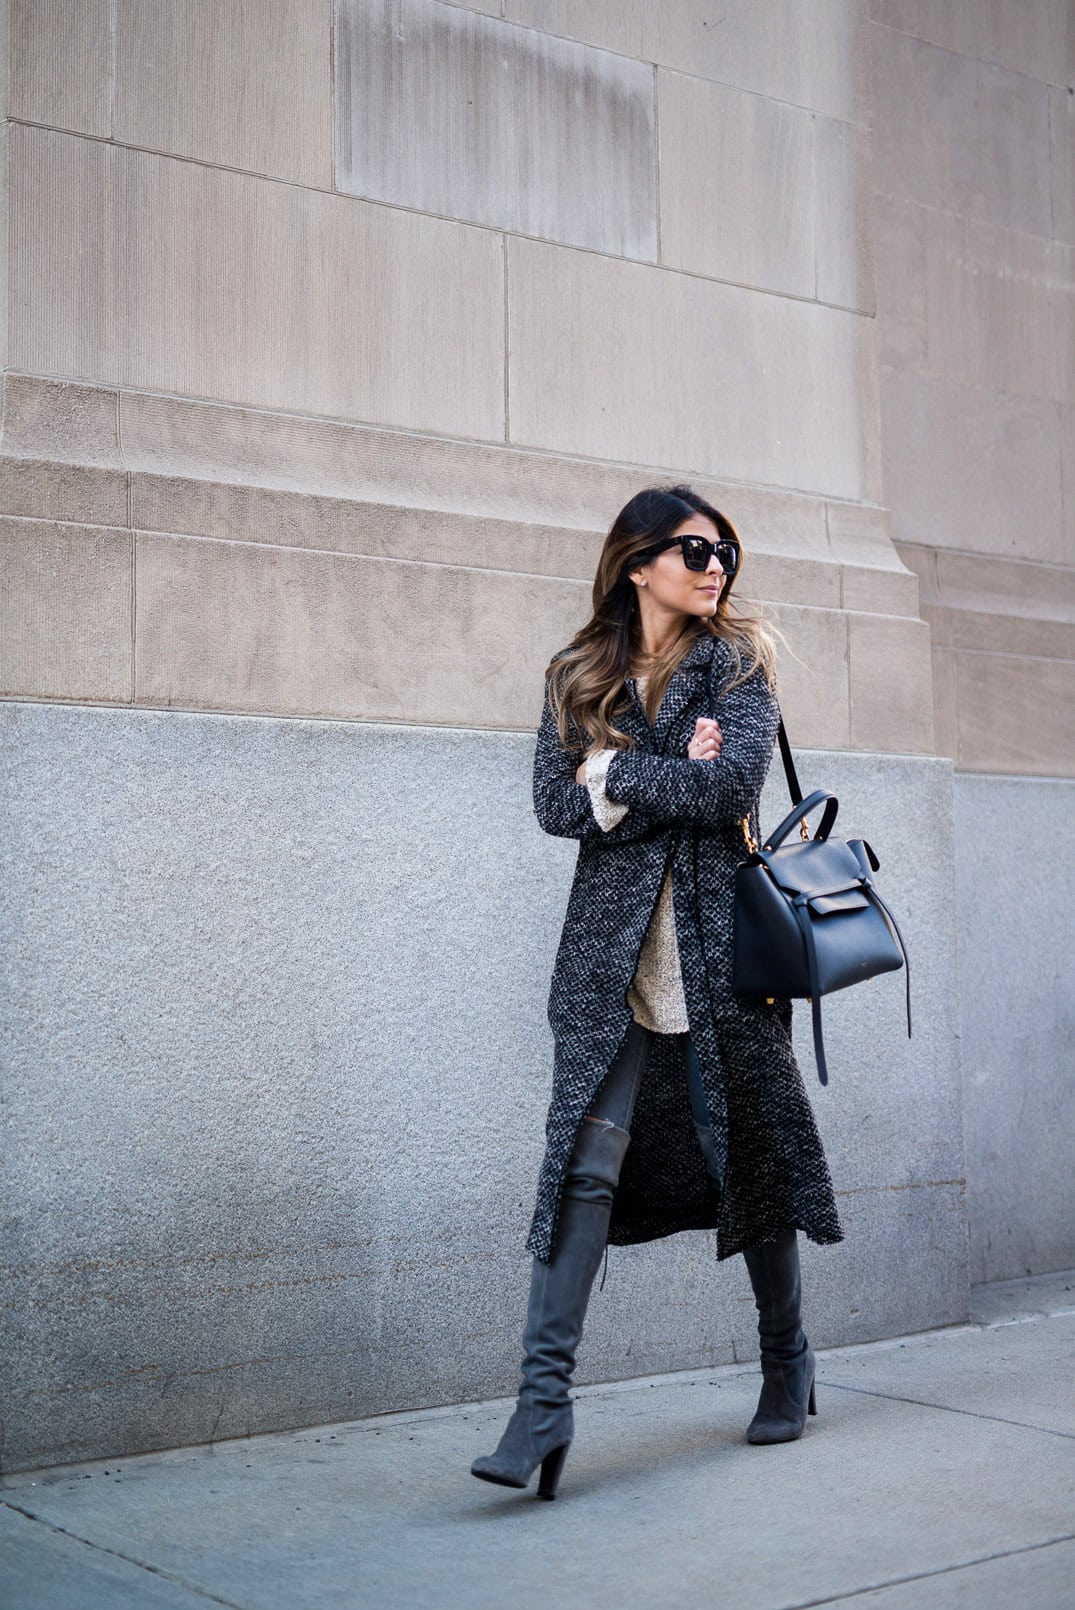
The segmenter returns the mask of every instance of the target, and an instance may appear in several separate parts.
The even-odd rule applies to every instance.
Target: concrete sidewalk
[[[741,1366],[583,1390],[559,1500],[552,1504],[473,1481],[468,1461],[495,1443],[510,1406],[502,1403],[454,1407],[7,1478],[0,1496],[0,1602],[6,1610],[192,1610],[210,1603],[259,1610],[440,1607],[462,1610],[655,1610],[709,1602],[739,1610],[781,1610],[836,1604],[860,1610],[1064,1610],[1075,1605],[1075,1275],[1056,1275],[979,1289],[973,1325],[820,1355],[817,1417],[797,1444],[753,1449],[742,1436],[757,1399],[758,1370]]]

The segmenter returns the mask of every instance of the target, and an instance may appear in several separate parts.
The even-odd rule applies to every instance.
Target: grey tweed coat
[[[626,995],[669,862],[673,877],[673,904],[685,997],[722,1171],[722,1190],[711,1187],[690,1113],[680,1038],[658,1035],[632,1120],[631,1139],[614,1202],[608,1240],[619,1244],[649,1240],[692,1228],[717,1227],[717,1257],[724,1259],[793,1225],[821,1244],[843,1239],[827,1162],[791,1043],[791,1001],[735,996],[731,984],[734,869],[746,852],[740,822],[747,815],[756,835],[758,798],[770,763],[779,721],[778,705],[760,669],[728,694],[720,691],[732,674],[732,654],[727,644],[707,633],[692,646],[669,682],[653,728],[630,682],[631,708],[616,720],[638,745],[613,757],[606,778],[606,797],[631,809],[608,833],[597,827],[587,789],[574,780],[584,750],[561,745],[547,690],[534,761],[534,805],[544,831],[579,840],[579,853],[549,994],[548,1013],[555,1043],[552,1097],[546,1125],[547,1143],[527,1245],[533,1256],[548,1262],[554,1243],[563,1176],[577,1129],[624,1038],[632,1017]],[[687,747],[699,715],[715,715],[724,737],[717,760],[687,760]],[[717,703],[711,709],[708,690],[711,664]]]

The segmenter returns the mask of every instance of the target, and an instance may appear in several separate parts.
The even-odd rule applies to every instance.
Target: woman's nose
[[[720,575],[724,574],[723,567],[716,553],[711,555],[709,563],[706,568],[708,573],[715,569],[716,573]]]

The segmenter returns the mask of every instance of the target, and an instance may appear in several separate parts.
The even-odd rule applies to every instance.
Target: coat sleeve
[[[567,750],[562,746],[546,683],[545,703],[536,743],[533,778],[534,809],[540,826],[548,834],[581,840],[599,840],[610,845],[632,842],[652,836],[660,827],[645,809],[632,809],[615,825],[604,831],[597,822],[588,786],[576,782],[575,774],[585,752],[583,743]]]
[[[770,764],[780,718],[779,706],[760,666],[747,679],[717,701],[714,714],[722,730],[721,754],[715,759],[691,760],[620,751],[610,764],[604,781],[608,799],[644,810],[653,820],[666,825],[677,823],[709,827],[737,824],[756,804]]]

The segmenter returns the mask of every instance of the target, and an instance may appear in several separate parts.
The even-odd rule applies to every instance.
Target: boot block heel
[[[816,1416],[817,1412],[815,1389],[815,1385],[812,1380],[811,1384],[808,1403],[808,1414]]]
[[[542,1499],[551,1501],[556,1498],[558,1486],[570,1444],[565,1442],[546,1456],[542,1462],[537,1496]]]

